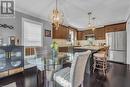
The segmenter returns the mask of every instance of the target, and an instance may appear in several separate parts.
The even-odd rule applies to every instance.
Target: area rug
[[[16,82],[14,82],[7,85],[1,87],[17,87],[16,84]]]

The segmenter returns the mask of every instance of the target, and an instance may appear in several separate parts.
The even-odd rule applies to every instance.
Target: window
[[[22,34],[23,32],[23,37],[22,41],[24,46],[42,46],[43,45],[42,42],[42,38],[43,40],[42,36],[43,38],[42,31],[42,24],[38,22],[33,21],[28,19],[23,18],[22,21],[23,26],[23,30]]]
[[[70,41],[73,45],[74,43],[74,31],[70,30],[69,29]]]

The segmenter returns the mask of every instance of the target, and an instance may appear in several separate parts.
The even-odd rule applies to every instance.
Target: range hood
[[[95,39],[95,35],[93,34],[87,34],[89,35],[85,35],[85,40],[87,40],[91,38],[91,39]]]
[[[85,35],[85,37],[94,37],[96,35],[92,34],[87,34],[89,35]]]

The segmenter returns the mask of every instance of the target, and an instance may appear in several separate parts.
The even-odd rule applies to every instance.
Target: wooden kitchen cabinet
[[[68,47],[59,47],[59,52],[68,52]]]
[[[105,26],[105,31],[106,33],[111,32],[112,32],[125,31],[126,29],[126,23],[124,22],[125,23],[121,23],[110,25]]]
[[[103,26],[102,28],[98,28],[94,30],[95,39],[97,40],[101,40],[105,39],[105,28]]]
[[[106,26],[105,27],[105,31],[106,33],[110,32],[114,32],[115,28],[114,26],[110,25]]]
[[[82,31],[82,39],[85,39],[85,36],[92,34],[94,34],[94,32],[90,29],[88,30]]]
[[[120,31],[125,31],[126,29],[126,23],[121,23],[116,25],[115,26],[115,32]]]
[[[69,31],[67,27],[61,25],[57,31],[53,26],[53,34],[52,32],[53,36],[53,39],[67,39],[68,35],[69,35]]]
[[[77,31],[77,40],[83,40],[83,32],[81,31]]]
[[[95,33],[91,30],[93,29],[88,29],[90,30],[85,30],[84,33],[84,35],[87,35]]]

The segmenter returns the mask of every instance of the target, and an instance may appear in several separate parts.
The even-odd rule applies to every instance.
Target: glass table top
[[[62,68],[63,63],[66,61],[67,61],[71,62],[73,58],[73,55],[68,53],[60,52],[59,52],[57,56],[52,58],[52,55],[47,54],[49,55],[42,55],[42,57],[38,57],[27,59],[26,58],[25,64],[31,64],[38,67],[36,68],[41,71],[46,70],[57,70],[61,68]]]

